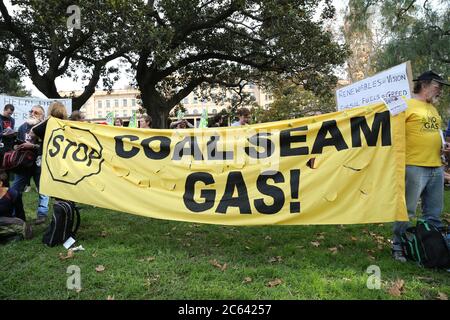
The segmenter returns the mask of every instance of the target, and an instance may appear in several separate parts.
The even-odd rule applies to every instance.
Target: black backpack
[[[418,262],[421,265],[428,268],[450,268],[450,249],[447,244],[446,236],[439,229],[421,219],[417,221],[416,227],[409,227],[401,237],[403,251],[407,259]]]
[[[43,243],[51,247],[55,246],[59,244],[63,244],[69,237],[73,237],[75,236],[80,224],[80,214],[78,209],[72,201],[59,200],[54,203],[53,208],[53,215],[51,223],[44,234],[42,239]]]

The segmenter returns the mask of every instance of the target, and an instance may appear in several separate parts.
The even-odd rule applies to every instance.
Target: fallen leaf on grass
[[[401,279],[397,279],[389,289],[388,292],[391,295],[397,297],[401,296],[404,290],[404,280]]]
[[[222,271],[225,271],[227,267],[227,263],[225,263],[222,265],[215,259],[209,261],[211,265],[212,265]]]
[[[357,241],[358,239],[356,237],[352,236],[351,239],[353,241]]]
[[[439,292],[438,293],[437,299],[440,300],[448,300],[448,297],[445,293]]]
[[[145,285],[146,286],[150,287],[153,283],[158,281],[160,279],[160,275],[155,275],[154,277],[150,278],[146,278]]]
[[[351,279],[347,278],[344,277],[343,280],[346,281],[351,281]]]
[[[270,287],[275,287],[281,284],[282,282],[282,280],[277,278],[273,280],[268,282],[267,286]]]
[[[248,283],[252,282],[252,278],[250,277],[245,277],[243,281],[241,282],[244,283]]]
[[[338,250],[338,248],[336,247],[331,247],[333,248],[328,248],[329,251],[333,254],[337,254]]]
[[[107,300],[115,300],[114,294],[113,296],[109,295],[108,294]]]
[[[310,241],[311,245],[313,245],[315,247],[319,247],[320,246],[320,242],[316,241],[312,241],[311,243]]]
[[[279,262],[280,262],[282,261],[282,257],[281,256],[277,256],[275,257],[271,257],[269,260],[270,263]]]
[[[64,260],[69,259],[74,257],[74,254],[72,250],[68,250],[67,253],[67,254],[65,257],[63,253],[59,253],[59,256],[60,260]]]
[[[154,256],[151,256],[138,260],[142,262],[148,261],[146,262],[151,262],[155,260],[156,258]]]
[[[98,272],[103,272],[105,269],[106,268],[102,265],[99,265],[94,269]]]

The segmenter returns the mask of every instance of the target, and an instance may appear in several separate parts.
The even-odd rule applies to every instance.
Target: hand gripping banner
[[[41,193],[56,197],[110,209],[154,218],[226,225],[299,224],[347,224],[407,221],[404,192],[405,153],[404,112],[392,118],[382,103],[371,106],[305,118],[240,127],[168,130],[114,127],[88,123],[67,121],[50,118],[45,135],[41,182]]]

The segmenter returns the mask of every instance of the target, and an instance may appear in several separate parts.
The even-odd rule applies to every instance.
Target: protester
[[[5,171],[1,170],[0,173],[0,216],[7,217],[12,217],[14,216],[23,220],[26,221],[26,218],[22,200],[21,193],[13,189],[7,187],[5,182],[7,182],[8,176]]]
[[[9,129],[14,130],[15,123],[15,119],[12,116],[14,112],[15,108],[12,104],[5,104],[3,112],[0,116],[0,137],[2,137],[6,129]]]
[[[122,127],[123,125],[123,123],[121,119],[119,118],[115,118],[114,122],[114,126],[117,126]]]
[[[44,107],[37,105],[32,107],[28,119],[19,127],[18,134],[18,140],[27,143],[26,145],[18,145],[15,149],[32,149],[36,156],[37,161],[42,155],[42,150],[40,146],[39,139],[35,136],[31,130],[34,126],[44,121],[45,115]],[[30,183],[32,177],[39,193],[40,188],[40,184],[41,166],[35,162],[32,167],[22,171],[16,172],[13,184],[11,188],[20,193],[26,192],[26,188]],[[44,222],[48,213],[48,207],[49,197],[45,195],[38,193],[39,200],[38,203],[36,225]]]
[[[15,108],[12,104],[6,104],[4,108],[3,112],[0,116],[0,142],[2,143],[1,147],[3,152],[7,151],[12,150],[17,133],[14,129],[15,124],[15,120],[12,116],[14,112]]]
[[[33,127],[32,128],[30,134],[33,138],[35,135],[34,141],[28,141],[20,145],[19,148],[37,150],[38,158],[37,156],[36,165],[40,168],[36,170],[40,171],[42,151],[42,145],[48,120],[48,118]],[[62,103],[54,101],[49,107],[48,110],[48,116],[57,118],[62,119],[67,119],[67,112],[65,107]],[[47,217],[48,211],[48,199],[47,197],[46,210],[40,205],[38,209],[38,218],[35,222],[35,224],[39,224],[44,223]],[[19,183],[17,188],[18,190],[20,185]],[[39,180],[39,178],[36,179]]]
[[[2,114],[0,114],[0,164],[2,163],[3,157],[6,152],[13,150],[14,145],[16,137],[17,137],[17,133],[14,129],[15,124],[15,120],[12,116],[14,112],[15,108],[12,104],[6,104]],[[5,182],[5,186],[9,186],[9,174],[7,171],[8,178]]]
[[[220,114],[217,114],[212,118],[210,122],[209,127],[224,127],[225,125],[225,121],[223,115],[219,113]]]
[[[182,119],[171,123],[170,126],[171,129],[179,129],[194,128],[194,126],[186,120],[184,119]]]
[[[248,108],[240,108],[237,112],[238,117],[239,117],[238,121],[235,122],[230,125],[232,126],[242,126],[250,124],[251,118],[251,114]]]
[[[151,116],[147,115],[145,115],[139,119],[139,127],[142,128],[151,128],[152,126],[152,120]]]
[[[441,157],[442,142],[440,130],[441,126],[441,118],[433,105],[437,102],[442,92],[443,85],[449,85],[437,74],[431,71],[426,71],[415,80],[414,91],[414,98],[407,100],[408,107],[406,111],[406,182],[405,186],[407,211],[410,219],[415,217],[419,198],[421,199],[423,219],[438,228],[443,226],[440,218],[443,208],[444,174]],[[401,236],[409,226],[409,222],[394,222],[394,234],[392,251],[394,259],[401,262],[407,262],[401,247]],[[450,152],[446,145],[445,152]]]
[[[79,110],[76,110],[72,112],[69,118],[69,120],[74,121],[84,121],[85,119],[84,113],[83,115]]]

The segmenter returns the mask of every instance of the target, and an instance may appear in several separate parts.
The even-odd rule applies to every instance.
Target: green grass
[[[436,299],[439,293],[450,296],[450,272],[424,269],[412,263],[402,264],[391,260],[388,240],[391,236],[392,225],[307,226],[230,227],[214,225],[207,225],[151,219],[87,206],[83,206],[82,221],[76,245],[82,244],[86,251],[76,252],[73,258],[61,261],[58,254],[68,252],[61,246],[49,248],[40,243],[46,226],[36,226],[34,239],[0,246],[0,299],[105,299],[109,296],[119,299]],[[66,289],[67,267],[75,264],[81,268],[81,292]],[[369,290],[366,285],[369,275],[366,271],[369,265],[378,265],[381,271],[381,290]],[[34,213],[37,197],[36,193],[25,193],[24,200],[29,219],[35,218]],[[401,296],[392,296],[388,290],[398,278],[405,282]],[[450,191],[446,191],[446,210],[450,210]],[[267,284],[275,279],[281,279],[281,284],[271,287]],[[227,267],[222,270],[212,264],[213,260]],[[100,273],[94,269],[100,264],[106,269]],[[312,241],[320,241],[319,248],[312,245]],[[329,248],[337,247],[337,253],[333,253]],[[244,281],[248,276],[252,281]]]

